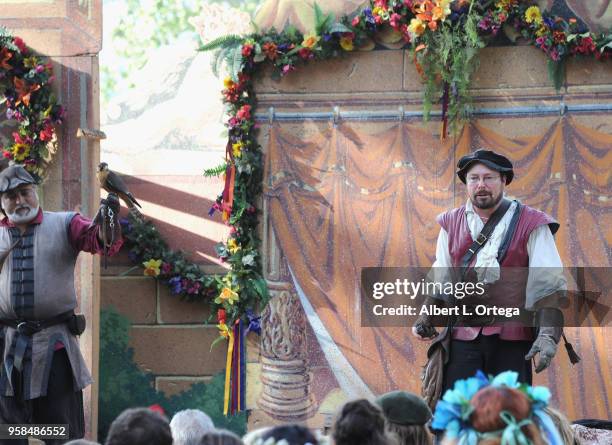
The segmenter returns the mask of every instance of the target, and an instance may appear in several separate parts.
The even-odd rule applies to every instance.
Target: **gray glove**
[[[419,336],[423,338],[431,338],[436,337],[438,333],[434,326],[434,317],[429,315],[420,315],[417,319],[414,325],[414,329]],[[427,305],[444,306],[444,304],[441,300],[428,296],[423,304],[423,305]]]
[[[539,328],[538,335],[525,359],[530,361],[539,352],[539,358],[534,372],[538,373],[546,369],[550,364],[552,359],[556,354],[558,346],[563,330],[563,315],[560,310],[553,308],[544,308],[537,311],[536,316],[536,324]]]
[[[540,328],[539,333],[530,350],[525,357],[526,360],[531,360],[538,353],[540,353],[536,367],[535,372],[538,373],[546,369],[550,365],[552,358],[556,355],[558,344],[555,339],[553,331],[559,328],[546,328]]]

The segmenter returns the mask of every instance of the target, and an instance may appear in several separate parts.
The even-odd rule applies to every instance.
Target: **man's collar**
[[[475,212],[473,206],[473,205],[470,199],[468,198],[467,202],[465,206],[465,209],[466,213],[473,213]]]
[[[43,211],[40,207],[38,213],[34,219],[27,224],[41,224],[43,219]],[[0,226],[5,227],[16,227],[16,225],[9,220],[7,216],[5,216],[0,222]]]

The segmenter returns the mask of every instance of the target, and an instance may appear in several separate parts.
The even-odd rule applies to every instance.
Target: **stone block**
[[[566,72],[568,88],[568,92],[588,91],[590,89],[597,91],[612,91],[612,68],[608,62],[602,62],[592,58],[573,58],[569,59]]]
[[[473,90],[528,88],[549,88],[554,91],[552,84],[548,77],[547,64],[545,55],[535,47],[527,46],[510,46],[506,47],[490,47],[482,49],[479,56],[480,63],[478,70],[473,74],[471,84]]]
[[[187,323],[203,323],[207,322],[210,312],[209,301],[188,301],[180,299],[177,295],[173,295],[170,291],[169,287],[162,283],[158,283],[159,289],[159,316],[158,323],[182,324]],[[216,323],[216,318],[209,323]]]
[[[158,375],[173,376],[210,376],[224,370],[227,349],[225,343],[218,344],[210,351],[211,344],[218,336],[218,329],[214,326],[166,326],[133,326],[130,331],[130,346],[134,348],[134,360],[142,370]]]
[[[389,91],[398,91],[402,89],[403,51],[395,50],[357,52],[345,55],[344,57],[311,63],[298,66],[297,70],[278,81],[271,79],[270,70],[264,70],[258,77],[255,88],[258,93],[280,93],[299,92],[311,94],[324,92],[337,93],[360,91],[382,92]]]
[[[125,316],[134,324],[154,324],[156,321],[156,283],[154,279],[149,277],[102,277],[100,281],[101,285],[100,294],[102,309],[112,306],[118,310],[118,312]]]
[[[206,383],[210,381],[212,377],[155,377],[155,385],[156,391],[165,393],[164,394],[168,397],[179,394],[190,389],[193,384],[198,383]]]

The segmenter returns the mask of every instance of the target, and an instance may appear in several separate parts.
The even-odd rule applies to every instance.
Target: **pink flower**
[[[560,59],[559,53],[557,49],[555,48],[554,48],[550,51],[549,55],[553,61],[559,61]]]
[[[390,18],[390,24],[392,27],[397,29],[399,26],[399,22],[401,19],[401,15],[396,13],[393,13]]]
[[[351,25],[354,27],[358,26],[360,22],[360,16],[355,16],[352,20]]]
[[[172,266],[170,263],[164,262],[163,261],[161,268],[161,270],[162,274],[167,275],[169,275],[170,274],[172,270]]]
[[[11,152],[7,150],[4,150],[3,153],[3,157],[7,159],[12,159],[12,157],[13,157]]]
[[[49,141],[52,139],[53,135],[53,129],[51,126],[47,125],[48,126],[45,126],[43,130],[40,131],[39,135],[39,139],[44,142]]]
[[[288,74],[290,72],[295,70],[295,67],[292,65],[288,64],[284,66],[283,66],[281,74],[284,75]]]
[[[250,115],[251,107],[251,106],[247,104],[244,104],[238,111],[235,117],[239,120],[247,120],[251,118],[251,113]]]

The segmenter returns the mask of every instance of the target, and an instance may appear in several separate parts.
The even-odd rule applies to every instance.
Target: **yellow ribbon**
[[[224,407],[223,414],[227,417],[228,411],[230,398],[231,378],[232,362],[234,343],[234,337],[232,332],[229,328],[227,331],[228,335],[228,347],[226,363],[225,385],[224,392]]]

